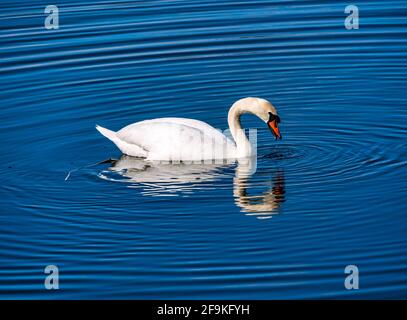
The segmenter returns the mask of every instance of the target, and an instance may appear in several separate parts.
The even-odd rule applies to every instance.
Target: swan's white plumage
[[[119,137],[117,133],[108,129],[102,127],[98,125],[96,125],[96,129],[104,136],[110,140],[125,154],[134,156],[139,157],[146,157],[148,156],[148,152],[141,147],[136,144],[127,143],[127,142]]]
[[[239,136],[237,132],[241,128],[239,119],[240,115],[246,112],[250,112],[255,114],[264,120],[267,116],[267,111],[276,111],[269,102],[263,99],[255,98],[246,98],[238,101],[233,105],[230,111],[228,120],[232,135],[236,143],[228,138],[218,130],[206,123],[198,120],[182,118],[161,118],[141,121],[127,126],[116,132],[115,132],[96,125],[96,129],[103,135],[112,141],[125,154],[132,156],[147,158],[149,160],[198,160],[215,159],[236,158],[249,155],[251,151],[246,135]]]

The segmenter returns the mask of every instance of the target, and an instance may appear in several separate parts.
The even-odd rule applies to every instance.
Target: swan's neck
[[[236,144],[237,150],[237,157],[247,157],[253,155],[253,148],[245,133],[245,132],[241,125],[240,118],[242,114],[250,112],[245,104],[243,104],[239,102],[234,103],[230,109],[228,115],[228,124],[233,138]]]

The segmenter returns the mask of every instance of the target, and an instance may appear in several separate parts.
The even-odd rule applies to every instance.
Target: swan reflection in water
[[[267,179],[267,183],[269,184],[269,188],[260,194],[249,194],[250,187],[261,185],[260,186],[264,185],[264,180],[260,181],[260,183],[254,183],[250,181],[256,170],[255,158],[247,165],[238,164],[233,182],[233,192],[236,205],[240,207],[242,211],[249,215],[253,215],[260,219],[265,219],[270,218],[274,214],[278,214],[281,206],[285,199],[285,183],[283,170],[281,169],[274,170],[271,175],[270,180]]]
[[[141,188],[141,193],[146,196],[175,196],[192,194],[201,189],[216,188],[229,189],[229,184],[221,184],[219,180],[233,176],[233,194],[236,204],[245,214],[255,216],[260,219],[267,219],[278,213],[281,206],[285,199],[285,185],[283,169],[271,170],[271,177],[256,179],[257,158],[247,158],[243,160],[226,162],[218,164],[195,163],[191,164],[147,161],[137,158],[124,155],[118,160],[112,161],[112,166],[98,174],[103,179],[128,183],[131,188]],[[259,194],[250,193],[250,188],[264,188],[266,181],[266,192]],[[236,165],[234,175],[232,169]],[[217,181],[216,185],[212,182]]]

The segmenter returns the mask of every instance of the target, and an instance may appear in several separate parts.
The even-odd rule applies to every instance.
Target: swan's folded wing
[[[120,139],[129,144],[134,144],[142,148],[148,152],[148,158],[162,160],[197,160],[218,158],[215,153],[224,152],[224,148],[228,146],[230,142],[223,134],[209,125],[196,120],[177,118],[164,118],[139,122],[128,126],[122,129],[117,133]]]

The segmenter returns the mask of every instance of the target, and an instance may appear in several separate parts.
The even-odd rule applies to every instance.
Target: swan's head
[[[277,140],[282,138],[278,125],[280,122],[280,118],[274,106],[268,101],[264,99],[260,98],[253,97],[249,97],[238,100],[234,103],[229,111],[228,118],[229,126],[230,128],[238,126],[240,127],[240,115],[246,113],[251,113],[255,115],[265,122]]]
[[[278,115],[271,112],[269,112],[269,119],[267,120],[267,124],[269,128],[275,137],[276,141],[278,139],[282,140],[282,136],[278,127],[278,125],[281,121],[279,116]]]
[[[282,137],[278,125],[281,121],[276,109],[270,102],[264,99],[260,98],[247,98],[250,99],[254,99],[251,101],[249,100],[253,111],[252,112],[265,122],[276,139],[282,139]]]

